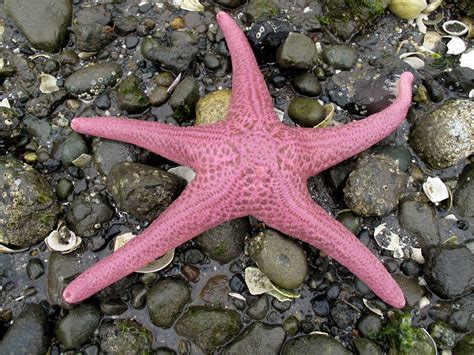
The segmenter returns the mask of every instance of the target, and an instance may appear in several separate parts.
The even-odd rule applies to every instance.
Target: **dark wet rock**
[[[172,174],[158,168],[138,163],[122,162],[115,165],[111,170],[108,176],[107,183],[107,189],[114,199],[119,209],[127,212],[143,220],[152,221],[160,213],[169,206],[182,190],[185,184],[184,180]]]
[[[338,214],[336,219],[340,222],[355,235],[357,235],[360,231],[362,227],[362,219],[351,211],[346,211],[339,214]]]
[[[93,155],[93,159],[99,171],[104,175],[108,176],[113,166],[119,163],[124,162],[135,162],[137,159],[137,155],[131,145],[125,143],[103,139],[93,140],[93,147],[92,145]]]
[[[268,325],[256,322],[246,328],[233,342],[226,346],[223,354],[227,355],[248,354],[256,353],[254,351],[262,351],[267,352],[270,354],[277,354],[285,338],[285,330],[280,326],[276,326]]]
[[[389,145],[387,146],[376,147],[372,149],[373,152],[379,154],[383,154],[391,158],[397,162],[399,166],[400,170],[406,172],[410,165],[412,157],[410,152],[406,147]]]
[[[327,299],[324,295],[320,295],[322,296],[317,296],[311,300],[311,303],[314,314],[319,317],[325,317],[329,314],[330,310],[330,305]]]
[[[75,43],[75,48],[80,51],[89,52],[98,52],[104,48],[108,44],[113,41],[116,37],[114,30],[108,26],[103,26],[97,23],[92,24],[77,24],[72,26],[71,29],[74,32],[76,40]]]
[[[216,123],[225,119],[227,115],[230,106],[231,96],[232,93],[230,89],[221,89],[207,94],[199,99],[196,104],[196,114],[195,125],[200,125],[211,124]]]
[[[265,62],[273,62],[275,53],[279,47],[288,36],[290,32],[296,32],[297,28],[293,23],[275,19],[264,21],[253,22],[246,34],[252,47],[256,49],[255,54]]]
[[[474,70],[470,68],[458,66],[455,66],[452,70],[448,70],[442,73],[440,80],[441,83],[450,90],[459,92],[468,93],[472,90],[474,78]]]
[[[474,331],[474,294],[472,294],[459,298],[454,301],[439,301],[429,310],[429,314],[433,319],[441,321],[448,324],[450,326],[456,331],[465,333]]]
[[[106,300],[101,303],[100,307],[103,314],[107,316],[119,315],[126,311],[128,308],[128,306],[123,300],[119,299],[113,299],[109,300]]]
[[[189,286],[183,279],[177,278],[166,278],[158,281],[147,293],[147,307],[150,318],[155,325],[159,327],[168,328],[172,326],[183,310],[186,304],[191,301],[191,291]]]
[[[334,337],[323,335],[317,334],[315,335],[301,336],[288,340],[283,346],[281,354],[284,355],[293,355],[314,354],[315,349],[317,349],[318,353],[329,355],[348,355],[352,353],[345,349],[343,345],[333,338]]]
[[[15,318],[13,323],[8,329],[0,342],[0,354],[21,354],[44,355],[48,351],[50,340],[48,323],[46,314],[41,306],[37,304],[27,304],[22,310],[20,314]]]
[[[162,86],[167,87],[171,86],[175,79],[175,77],[169,72],[164,71],[157,74],[153,77],[153,84],[157,86]]]
[[[149,102],[148,98],[145,93],[141,87],[141,83],[139,78],[134,75],[130,75],[117,86],[117,93],[118,105],[120,109],[133,114],[142,112],[148,108]]]
[[[39,86],[39,73],[34,62],[25,56],[15,53],[8,49],[0,49],[0,57],[3,58],[5,71],[4,74],[8,74],[2,85],[4,92],[9,92],[10,96],[23,102],[27,100],[35,94]]]
[[[282,325],[288,336],[295,336],[298,332],[299,328],[299,324],[298,319],[294,316],[288,316],[282,323]]]
[[[262,295],[259,299],[250,306],[249,307],[246,312],[252,319],[259,320],[263,320],[265,317],[268,311],[270,306],[268,298],[266,295]]]
[[[113,87],[122,74],[122,71],[120,65],[113,63],[96,63],[80,69],[68,77],[65,82],[65,87],[68,92],[73,95],[80,98],[90,98],[93,96],[101,94],[108,87]]]
[[[52,132],[52,128],[51,124],[48,120],[44,120],[38,119],[32,116],[28,116],[23,119],[24,126],[29,135],[34,138],[37,143],[43,144],[47,144],[49,139]]]
[[[317,56],[316,47],[310,38],[300,33],[291,32],[277,51],[276,62],[279,68],[284,69],[311,69],[314,65]]]
[[[438,348],[444,350],[452,349],[456,343],[456,334],[450,327],[445,324],[441,322],[430,323],[429,329],[429,333],[436,343]]]
[[[153,353],[155,355],[174,355],[178,354],[173,350],[165,347],[159,347],[161,348],[157,348]]]
[[[383,155],[368,154],[359,159],[355,168],[351,173],[344,189],[345,202],[352,211],[363,216],[382,216],[386,215],[397,207],[399,198],[404,190],[407,179],[407,175],[399,170],[398,164],[390,158]]]
[[[325,17],[329,19],[327,25],[331,32],[342,39],[346,41],[350,39],[361,30],[372,24],[374,19],[379,15],[383,13],[388,4],[389,0],[361,1],[329,0],[323,0],[321,3]]]
[[[430,205],[416,201],[404,201],[400,204],[399,215],[400,226],[406,230],[412,235],[416,237],[419,245],[422,246],[437,245],[440,241],[437,221],[434,210]]]
[[[132,273],[98,292],[95,295],[96,298],[102,301],[113,299],[116,299],[118,295],[122,299],[128,298],[129,292],[130,287],[137,282],[138,277],[139,273]]]
[[[327,64],[335,69],[344,70],[350,70],[356,62],[358,58],[357,50],[353,47],[346,45],[332,45],[325,48],[322,53],[322,58]]]
[[[107,93],[101,94],[103,95],[98,96],[94,102],[96,107],[102,110],[106,110],[110,108],[111,102],[109,95]]]
[[[305,97],[294,97],[290,102],[288,108],[288,116],[297,124],[303,127],[313,127],[317,125],[323,121],[325,117],[324,111],[323,107],[317,100]]]
[[[100,325],[98,333],[99,341],[101,350],[108,354],[153,354],[152,350],[153,336],[151,332],[141,324],[134,320],[124,319],[126,320],[119,319],[117,320],[107,320]]]
[[[125,40],[125,44],[126,48],[130,50],[135,48],[138,46],[139,42],[139,38],[137,36],[129,35],[131,36],[127,36]]]
[[[39,118],[44,118],[51,114],[54,110],[59,104],[63,103],[67,96],[67,90],[59,90],[53,93],[45,94],[41,94],[39,97],[29,100],[26,105],[26,112],[35,116]]]
[[[200,250],[193,248],[186,250],[186,251],[184,255],[184,259],[185,263],[195,264],[199,264],[203,262],[205,260],[205,256]]]
[[[19,114],[14,110],[9,108],[4,107],[0,107],[0,141],[5,139],[6,140],[11,140],[19,135],[23,126],[23,122],[20,120]]]
[[[40,173],[29,166],[16,159],[3,156],[0,160],[0,185],[3,191],[3,197],[0,201],[0,243],[11,244],[17,246],[31,246],[43,240],[52,230],[55,227],[59,211],[55,196],[48,182]]]
[[[210,54],[206,54],[203,59],[203,63],[207,69],[212,70],[218,69],[220,65],[219,57],[215,56],[217,55]]]
[[[422,271],[422,267],[415,261],[410,259],[411,260],[404,260],[400,266],[400,268],[404,274],[410,277],[419,277]]]
[[[463,171],[460,175],[456,189],[454,193],[454,205],[456,209],[462,216],[467,217],[474,217],[474,164],[472,163],[465,167]]]
[[[176,73],[182,72],[188,69],[189,67],[194,61],[198,52],[197,48],[193,44],[183,40],[175,41],[174,45],[170,47],[163,47],[156,39],[150,38],[146,38],[141,45],[141,50],[142,54],[145,58],[153,63]]]
[[[75,21],[79,24],[83,24],[87,25],[97,23],[104,26],[110,24],[111,20],[111,13],[107,9],[105,5],[97,5],[95,6],[91,6],[80,8],[75,14]]]
[[[116,33],[120,36],[126,36],[126,35],[135,31],[137,27],[139,21],[138,20],[135,16],[124,16],[126,17],[121,17],[115,20],[114,23]]]
[[[366,313],[360,317],[357,323],[357,329],[360,335],[364,337],[369,339],[376,340],[382,328],[382,322],[381,317],[372,313]]]
[[[358,313],[356,310],[345,303],[339,301],[331,310],[331,315],[335,323],[339,328],[343,329],[349,326],[353,325],[354,321],[358,317]]]
[[[192,265],[186,264],[185,263],[182,267],[181,271],[188,281],[194,282],[198,281],[200,274],[200,270],[199,268]]]
[[[278,0],[250,0],[246,11],[252,18],[254,21],[258,21],[270,19],[276,16],[280,13],[280,5]]]
[[[199,99],[199,87],[197,81],[192,77],[187,77],[179,83],[173,92],[169,100],[169,104],[175,112],[178,112],[178,116],[183,118],[188,119],[192,118],[194,108],[196,104]]]
[[[72,181],[66,178],[62,178],[58,180],[55,191],[57,196],[59,200],[63,200],[61,201],[67,200],[68,197],[72,192],[74,188]]]
[[[199,295],[207,304],[212,305],[216,305],[227,306],[230,304],[228,295],[231,291],[229,285],[229,281],[227,276],[223,275],[217,275],[209,278],[204,286],[203,286]]]
[[[146,303],[146,295],[148,290],[145,285],[144,283],[139,283],[134,285],[133,285],[131,289],[131,303],[132,307],[136,309],[140,309],[144,307]]]
[[[245,2],[245,0],[215,0],[214,2],[217,4],[230,9],[234,9],[244,4]]]
[[[82,154],[86,154],[88,152],[88,148],[83,136],[73,131],[66,139],[63,143],[62,146],[61,156],[61,160],[64,165],[69,165]]]
[[[273,282],[277,285],[285,289],[294,289],[303,283],[306,278],[308,267],[305,252],[298,243],[283,236],[275,231],[270,230],[266,230],[249,240],[248,245],[248,254],[254,260],[261,271]]]
[[[165,103],[168,99],[169,97],[168,88],[164,86],[158,86],[151,91],[148,96],[149,96],[149,100],[151,105],[154,106],[160,106]]]
[[[382,353],[378,345],[370,340],[365,338],[358,337],[353,340],[353,343],[356,350],[356,354],[361,355],[381,355]]]
[[[292,85],[297,92],[303,95],[310,96],[316,96],[320,95],[321,91],[321,85],[316,77],[312,73],[306,72],[299,74],[295,75],[292,81]]]
[[[464,336],[458,343],[452,351],[453,355],[458,355],[473,354],[474,352],[474,334],[471,333]]]
[[[423,288],[420,286],[417,278],[409,278],[398,274],[391,275],[396,281],[402,290],[405,296],[406,302],[406,307],[415,307],[422,298],[424,294]]]
[[[32,280],[36,280],[44,274],[44,266],[41,260],[37,258],[32,258],[34,259],[29,260],[26,269],[28,277]]]
[[[67,350],[75,348],[87,342],[98,326],[101,318],[101,313],[98,307],[92,304],[84,303],[73,309],[63,318],[57,324],[55,333],[59,341],[63,344],[65,349]]]
[[[474,120],[472,120],[472,113],[474,110],[474,101],[458,99],[445,102],[442,106],[416,121],[411,130],[410,135],[410,144],[417,154],[431,167],[437,169],[442,169],[455,165],[462,159],[468,156],[474,152]]]
[[[244,251],[244,243],[245,237],[249,235],[250,231],[250,226],[248,218],[240,218],[226,222],[203,233],[194,239],[200,250],[210,257],[222,263],[226,263],[238,257]]]
[[[229,341],[240,332],[242,326],[239,315],[236,311],[216,307],[202,306],[191,306],[177,321],[175,327],[176,331],[179,335],[189,338],[194,342],[205,352],[212,352]]]
[[[423,255],[425,259],[424,272],[424,276],[431,290],[443,298],[454,298],[468,294],[474,290],[474,276],[472,272],[474,269],[474,255],[466,246],[457,246],[453,247],[445,246],[439,247],[431,247],[423,248]]]
[[[5,11],[12,19],[25,37],[26,37],[33,47],[50,52],[55,52],[62,48],[66,41],[68,36],[67,27],[70,25],[72,17],[72,3],[68,0],[38,0],[33,2],[28,0],[5,0]]]
[[[113,215],[113,210],[105,197],[100,194],[94,192],[90,193],[84,192],[75,197],[70,206],[66,215],[66,220],[70,229],[74,231],[78,235],[84,237],[91,237],[101,229],[103,224],[111,219]]]

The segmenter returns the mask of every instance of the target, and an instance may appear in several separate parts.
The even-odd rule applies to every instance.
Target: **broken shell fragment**
[[[378,245],[382,248],[386,250],[392,251],[396,251],[400,246],[400,239],[398,235],[389,230],[386,223],[384,223],[374,228],[374,238]]]
[[[71,252],[75,250],[81,245],[82,239],[77,236],[64,225],[60,225],[57,230],[52,231],[44,240],[49,250],[61,252],[62,254],[66,254]]]
[[[153,261],[148,264],[140,269],[134,272],[141,273],[149,273],[156,272],[163,269],[169,265],[173,261],[175,252],[175,250],[173,249],[169,251],[169,252]],[[131,233],[125,233],[116,237],[114,245],[114,252],[115,252],[137,236]]]
[[[428,198],[436,205],[440,202],[448,198],[449,198],[449,194],[447,186],[444,183],[439,177],[431,178],[433,177],[428,177],[426,182],[423,185],[423,190]]]
[[[423,68],[425,64],[424,60],[425,56],[423,53],[417,52],[408,52],[410,53],[405,53],[400,55],[399,58],[403,60],[404,62],[408,64],[413,68],[417,70],[421,69]]]
[[[469,29],[467,25],[460,21],[452,20],[450,20],[443,23],[442,27],[445,32],[452,36],[461,36],[467,33]]]
[[[204,11],[204,6],[197,0],[173,0],[173,5],[177,6],[184,10],[191,11]]]
[[[60,90],[58,86],[57,85],[57,80],[54,76],[47,74],[42,73],[41,75],[40,73],[40,86],[39,88],[42,93],[46,94],[53,93]]]
[[[447,47],[448,49],[447,54],[458,55],[464,52],[467,48],[465,43],[461,38],[457,37],[452,37],[450,41],[448,42]]]
[[[274,285],[262,271],[256,267],[247,267],[245,270],[245,281],[250,293],[253,295],[259,295],[265,293],[269,294],[277,299],[281,302],[290,301],[295,298],[299,298],[301,296],[299,294],[290,290],[282,289]]]
[[[168,169],[168,172],[172,173],[184,179],[185,179],[188,184],[193,180],[196,175],[196,174],[191,168],[184,166],[180,166]]]
[[[474,70],[474,48],[472,48],[468,51],[466,52],[461,55],[460,60],[460,64],[458,64],[462,67],[466,67]]]
[[[19,253],[27,250],[30,248],[24,248],[16,249],[10,248],[2,244],[0,244],[0,254],[3,253],[11,253],[9,254]]]

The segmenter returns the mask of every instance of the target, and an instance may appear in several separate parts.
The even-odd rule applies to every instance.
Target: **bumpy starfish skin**
[[[313,201],[306,186],[308,178],[368,148],[391,133],[404,119],[410,106],[413,75],[407,72],[401,75],[398,85],[398,97],[390,107],[363,120],[336,127],[317,129],[291,127],[279,122],[273,109],[272,100],[248,42],[244,34],[230,16],[223,12],[218,12],[217,21],[224,34],[231,55],[233,70],[233,85],[231,106],[226,120],[213,125],[193,127],[177,127],[160,123],[118,118],[75,118],[72,123],[73,129],[81,133],[135,144],[178,163],[193,168],[198,175],[173,204],[142,233],[121,249],[99,262],[75,279],[64,291],[64,299],[71,303],[83,300],[206,230],[231,219],[251,215],[272,227],[320,249],[343,265],[364,282],[385,302],[400,309],[406,303],[402,291],[377,258],[352,234]]]

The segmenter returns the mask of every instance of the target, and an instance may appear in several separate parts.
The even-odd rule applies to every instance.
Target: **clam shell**
[[[460,21],[452,20],[450,20],[443,23],[442,27],[445,32],[452,36],[461,36],[465,34],[469,31],[469,27],[467,25]],[[448,27],[454,25],[459,26],[462,28],[458,31],[454,31]]]
[[[66,254],[71,252],[75,250],[81,245],[82,239],[78,237],[72,232],[68,230],[66,226],[61,226],[56,230],[52,231],[44,240],[49,250],[56,251]]]
[[[448,42],[447,47],[448,49],[447,54],[458,55],[464,52],[467,48],[465,43],[461,38],[457,37],[452,37],[450,41]]]
[[[431,178],[433,177],[428,177],[426,182],[423,185],[423,190],[428,198],[434,203],[437,204],[442,201],[449,198],[449,194],[447,186],[444,183],[439,177]]]
[[[426,0],[391,0],[388,6],[389,10],[394,14],[399,17],[406,20],[412,20],[416,18],[427,6]]]

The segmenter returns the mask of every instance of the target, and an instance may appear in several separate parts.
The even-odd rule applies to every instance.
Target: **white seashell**
[[[428,339],[431,344],[431,346],[433,350],[433,354],[438,354],[438,351],[436,343],[427,330],[421,327],[419,329],[421,330]]]
[[[411,259],[415,261],[420,264],[424,264],[425,262],[425,260],[422,254],[422,250],[423,249],[419,248],[410,247],[410,255]]]
[[[168,87],[167,92],[169,94],[171,94],[179,83],[180,83],[182,77],[182,73],[181,73],[173,80],[172,84]]]
[[[177,6],[184,10],[191,11],[204,11],[204,6],[197,0],[173,0],[173,5]]]
[[[249,290],[250,294],[254,295],[258,295],[274,290],[273,285],[269,279],[265,276],[261,270],[255,267],[247,267],[245,270],[245,274],[244,276],[246,284]]]
[[[454,20],[450,20],[443,23],[442,27],[445,32],[452,36],[461,36],[467,33],[469,29],[469,27],[465,24],[463,22]],[[449,30],[448,26],[451,26],[449,25],[454,25],[461,26],[462,29],[458,31],[455,31]]]
[[[423,309],[424,308],[430,304],[430,300],[425,296],[421,298],[418,303],[420,309]]]
[[[436,206],[439,202],[449,198],[449,193],[447,187],[442,180],[438,177],[432,178],[428,177],[426,182],[423,185],[423,189],[426,195]]]
[[[171,173],[172,173],[186,180],[188,184],[195,178],[196,174],[191,168],[184,166],[179,166],[177,167],[171,168],[167,171]]]
[[[81,245],[82,239],[78,237],[64,225],[60,225],[57,230],[52,231],[44,240],[49,250],[61,252],[62,254],[66,254],[71,252],[75,250]]]
[[[234,298],[241,299],[239,300],[246,301],[246,298],[240,294],[232,292],[231,292],[229,293],[228,294],[228,295]]]
[[[11,106],[8,99],[6,98],[5,98],[1,100],[0,103],[0,107],[12,108],[11,107]]]
[[[423,60],[417,57],[413,56],[409,57],[407,57],[403,59],[404,62],[408,64],[413,68],[417,70],[421,69],[424,67],[425,63]]]
[[[397,250],[400,246],[400,240],[399,236],[391,231],[387,227],[385,222],[374,229],[374,237],[378,245],[382,248],[386,250],[393,251]]]
[[[14,253],[19,253],[27,250],[30,248],[24,248],[16,249],[10,248],[2,244],[0,244],[0,254],[3,253],[9,253],[13,254]]]
[[[47,94],[55,92],[60,90],[58,86],[57,85],[57,80],[54,76],[47,74],[41,73],[40,76],[40,91],[43,93]]]
[[[474,70],[474,48],[471,48],[466,52],[461,55],[460,60],[460,66],[462,67],[466,67]]]
[[[436,32],[434,31],[428,31],[425,35],[424,37],[422,46],[426,49],[432,51],[434,51],[439,43],[442,41],[442,36]]]
[[[156,272],[163,269],[169,265],[173,261],[175,252],[175,250],[173,249],[169,251],[169,252],[162,256],[149,263],[145,266],[134,272],[139,273],[149,273]],[[115,252],[137,236],[131,233],[125,233],[116,237],[114,245],[114,252]]]
[[[282,121],[283,123],[284,118],[284,114],[285,115],[283,111],[276,108],[274,108],[275,113],[276,111],[277,116],[281,123]]]
[[[448,42],[447,47],[448,49],[447,54],[458,55],[464,52],[467,48],[465,43],[461,38],[457,37],[452,37],[450,41]]]
[[[363,297],[363,302],[366,307],[375,314],[380,315],[378,316],[383,317],[383,312],[379,309],[374,306],[370,301],[364,298]]]

